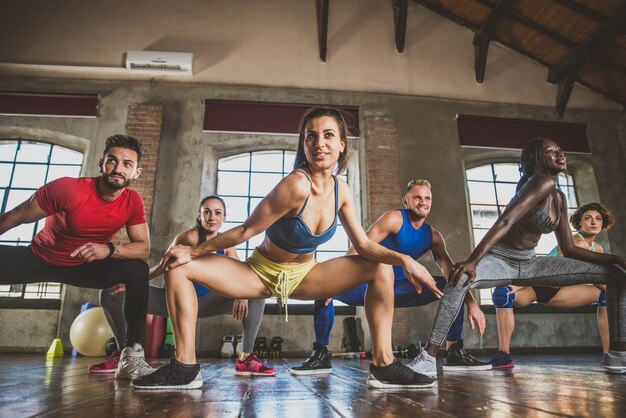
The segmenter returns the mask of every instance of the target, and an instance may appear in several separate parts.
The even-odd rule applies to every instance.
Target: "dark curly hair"
[[[306,127],[309,121],[322,117],[330,117],[336,120],[339,130],[339,135],[345,144],[344,151],[340,153],[337,163],[336,173],[341,174],[346,170],[348,162],[347,125],[344,117],[341,111],[333,108],[318,107],[310,110],[304,115],[300,123],[299,130],[299,137],[297,150],[294,163],[294,169],[296,169],[307,165],[307,162],[304,150],[304,142],[306,135]]]
[[[602,218],[603,223],[602,228],[608,230],[614,225],[614,218],[610,211],[603,205],[599,203],[594,202],[580,206],[571,216],[570,219],[570,224],[578,231],[580,231],[582,220],[585,213],[589,211],[595,211],[599,212]]]
[[[136,152],[137,154],[137,165],[141,160],[143,148],[137,139],[131,136],[123,135],[118,134],[110,136],[106,139],[106,143],[103,155],[106,155],[109,150],[114,147],[126,148]]]

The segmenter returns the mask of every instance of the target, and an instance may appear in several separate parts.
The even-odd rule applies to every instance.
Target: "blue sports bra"
[[[318,235],[314,235],[302,219],[301,215],[305,209],[310,196],[310,192],[298,214],[292,217],[283,217],[270,226],[266,231],[266,236],[275,244],[284,250],[292,253],[301,254],[309,253],[315,251],[318,246],[330,240],[336,231],[337,224],[338,202],[338,182],[336,176],[333,176],[335,184],[335,218],[332,225],[325,231]],[[301,170],[295,170],[302,172],[307,178],[312,185],[311,180],[307,173]]]
[[[209,292],[209,289],[193,281],[193,285],[196,292],[197,297],[203,296]],[[206,232],[200,227],[196,226],[195,228],[198,232],[199,236],[198,245],[199,245],[206,241]],[[225,250],[218,250],[214,253],[221,255],[225,255]]]

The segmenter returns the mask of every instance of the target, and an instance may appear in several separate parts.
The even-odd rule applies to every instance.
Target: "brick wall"
[[[387,210],[401,207],[400,199],[404,192],[400,180],[399,157],[398,144],[399,140],[397,128],[394,119],[384,116],[367,116],[364,121],[367,139],[366,148],[366,155],[369,207],[370,220],[373,222]],[[396,309],[394,313],[393,332],[393,345],[408,345],[410,336],[409,314],[408,309]]]
[[[131,183],[130,187],[138,192],[144,201],[146,217],[148,224],[150,224],[153,204],[156,173],[162,129],[163,117],[163,107],[160,105],[148,105],[136,104],[129,106],[126,128],[126,134],[139,140],[143,147],[142,159],[140,165],[142,169],[140,177]],[[127,242],[128,238],[125,229],[122,229],[115,242]]]

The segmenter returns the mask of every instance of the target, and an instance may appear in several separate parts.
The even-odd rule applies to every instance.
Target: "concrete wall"
[[[434,197],[433,212],[429,220],[446,238],[451,256],[456,260],[465,259],[471,250],[470,226],[464,180],[465,158],[478,158],[459,147],[455,118],[456,113],[548,120],[555,120],[551,108],[394,95],[296,89],[139,82],[13,78],[0,78],[0,90],[86,92],[96,92],[102,95],[100,115],[97,119],[82,119],[0,116],[0,129],[8,130],[35,128],[86,139],[90,142],[85,159],[84,175],[97,175],[96,165],[106,136],[125,131],[126,112],[131,104],[152,104],[164,106],[164,117],[151,227],[152,245],[151,262],[157,261],[174,234],[185,228],[194,217],[199,198],[215,187],[215,162],[217,158],[254,148],[267,149],[296,142],[294,138],[259,135],[210,134],[202,132],[203,111],[202,98],[284,102],[319,103],[360,106],[362,118],[379,115],[394,119],[399,138],[400,190],[409,179],[424,177],[432,180]],[[625,160],[618,136],[619,113],[604,111],[569,110],[565,121],[589,123],[588,136],[593,155],[582,158],[581,169],[585,172],[584,187],[588,196],[597,197],[613,210],[618,226],[607,236],[614,252],[626,254],[626,240],[623,232],[626,225]],[[521,339],[520,344],[539,345],[545,341],[557,345],[593,345],[596,333],[592,315],[566,318],[555,315],[531,315],[519,320],[534,324]],[[270,337],[280,334],[285,340],[285,351],[307,352],[312,341],[312,317],[291,315],[287,325],[281,317],[267,316],[258,335]],[[225,317],[201,321],[200,351],[217,351],[223,334],[240,334],[239,324]],[[23,321],[12,311],[0,311],[0,331],[32,328],[34,322],[46,329],[55,329],[59,322],[47,312],[29,312]],[[73,289],[66,296],[61,317],[61,335],[67,345],[67,331],[81,301],[96,301],[96,292]],[[410,310],[411,340],[425,340],[432,321],[434,306]],[[48,348],[50,334],[35,338],[29,333],[11,331],[14,339],[10,345],[0,341],[0,347]],[[339,325],[332,338],[331,349],[338,349],[342,331]],[[483,340],[482,345],[493,345],[494,331],[491,319],[490,336]],[[474,348],[481,345],[477,338],[467,336],[467,345]],[[367,181],[368,169],[361,157],[361,176]],[[575,335],[567,331],[577,323],[582,331]],[[362,194],[362,205],[367,208],[370,197]],[[362,223],[367,226],[372,220],[367,214]],[[425,260],[427,266],[436,272],[432,261]],[[366,131],[360,141],[370,141]],[[589,340],[580,339],[581,334],[590,336]]]

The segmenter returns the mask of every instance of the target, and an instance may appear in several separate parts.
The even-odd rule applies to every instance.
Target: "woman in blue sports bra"
[[[176,357],[152,374],[133,381],[133,386],[140,389],[197,388],[203,385],[195,354],[196,309],[192,283],[196,282],[224,296],[250,299],[277,296],[284,305],[289,297],[307,300],[314,300],[337,296],[363,283],[368,283],[365,309],[371,334],[373,357],[368,384],[374,387],[427,387],[435,384],[432,379],[414,372],[393,359],[391,331],[393,318],[393,273],[390,264],[403,267],[406,275],[419,290],[422,284],[441,296],[435,282],[426,269],[409,256],[389,250],[368,239],[356,215],[353,195],[345,182],[333,174],[345,171],[348,158],[346,122],[338,111],[330,108],[315,108],[305,114],[300,125],[298,145],[293,172],[280,181],[260,203],[244,223],[195,247],[175,246],[165,254],[162,264],[166,270],[167,295],[176,343]],[[331,238],[337,226],[337,215],[341,219],[343,227],[359,255],[338,257],[318,264],[315,259],[316,247]],[[235,246],[266,230],[265,238],[248,260],[242,262],[210,254],[218,249]]]
[[[595,252],[578,247],[574,244],[567,220],[567,206],[565,196],[557,188],[557,176],[567,169],[566,157],[554,140],[541,138],[530,141],[522,151],[520,165],[522,176],[517,185],[516,193],[501,215],[476,247],[467,260],[457,264],[439,305],[427,347],[410,365],[416,372],[427,373],[435,370],[434,358],[462,304],[466,292],[472,288],[487,288],[513,284],[520,286],[562,286],[589,283],[607,285],[607,305],[609,317],[610,349],[603,357],[604,370],[609,373],[626,373],[626,257]],[[534,251],[542,234],[554,232],[565,257],[537,257]]]
[[[514,363],[510,355],[510,344],[515,325],[515,320],[513,308],[524,307],[536,302],[554,308],[574,308],[597,303],[598,326],[603,354],[609,350],[609,341],[608,318],[604,289],[603,285],[592,286],[587,284],[569,286],[559,287],[537,286],[520,287],[514,286],[500,286],[494,289],[492,297],[495,308],[498,327],[499,348],[491,360],[494,369],[509,368],[514,367]],[[610,229],[614,222],[612,214],[602,205],[598,203],[589,203],[578,208],[570,217],[570,224],[578,232],[573,236],[574,245],[595,252],[604,252],[602,246],[594,241],[601,231]],[[563,256],[558,246],[546,255],[551,256]]]

